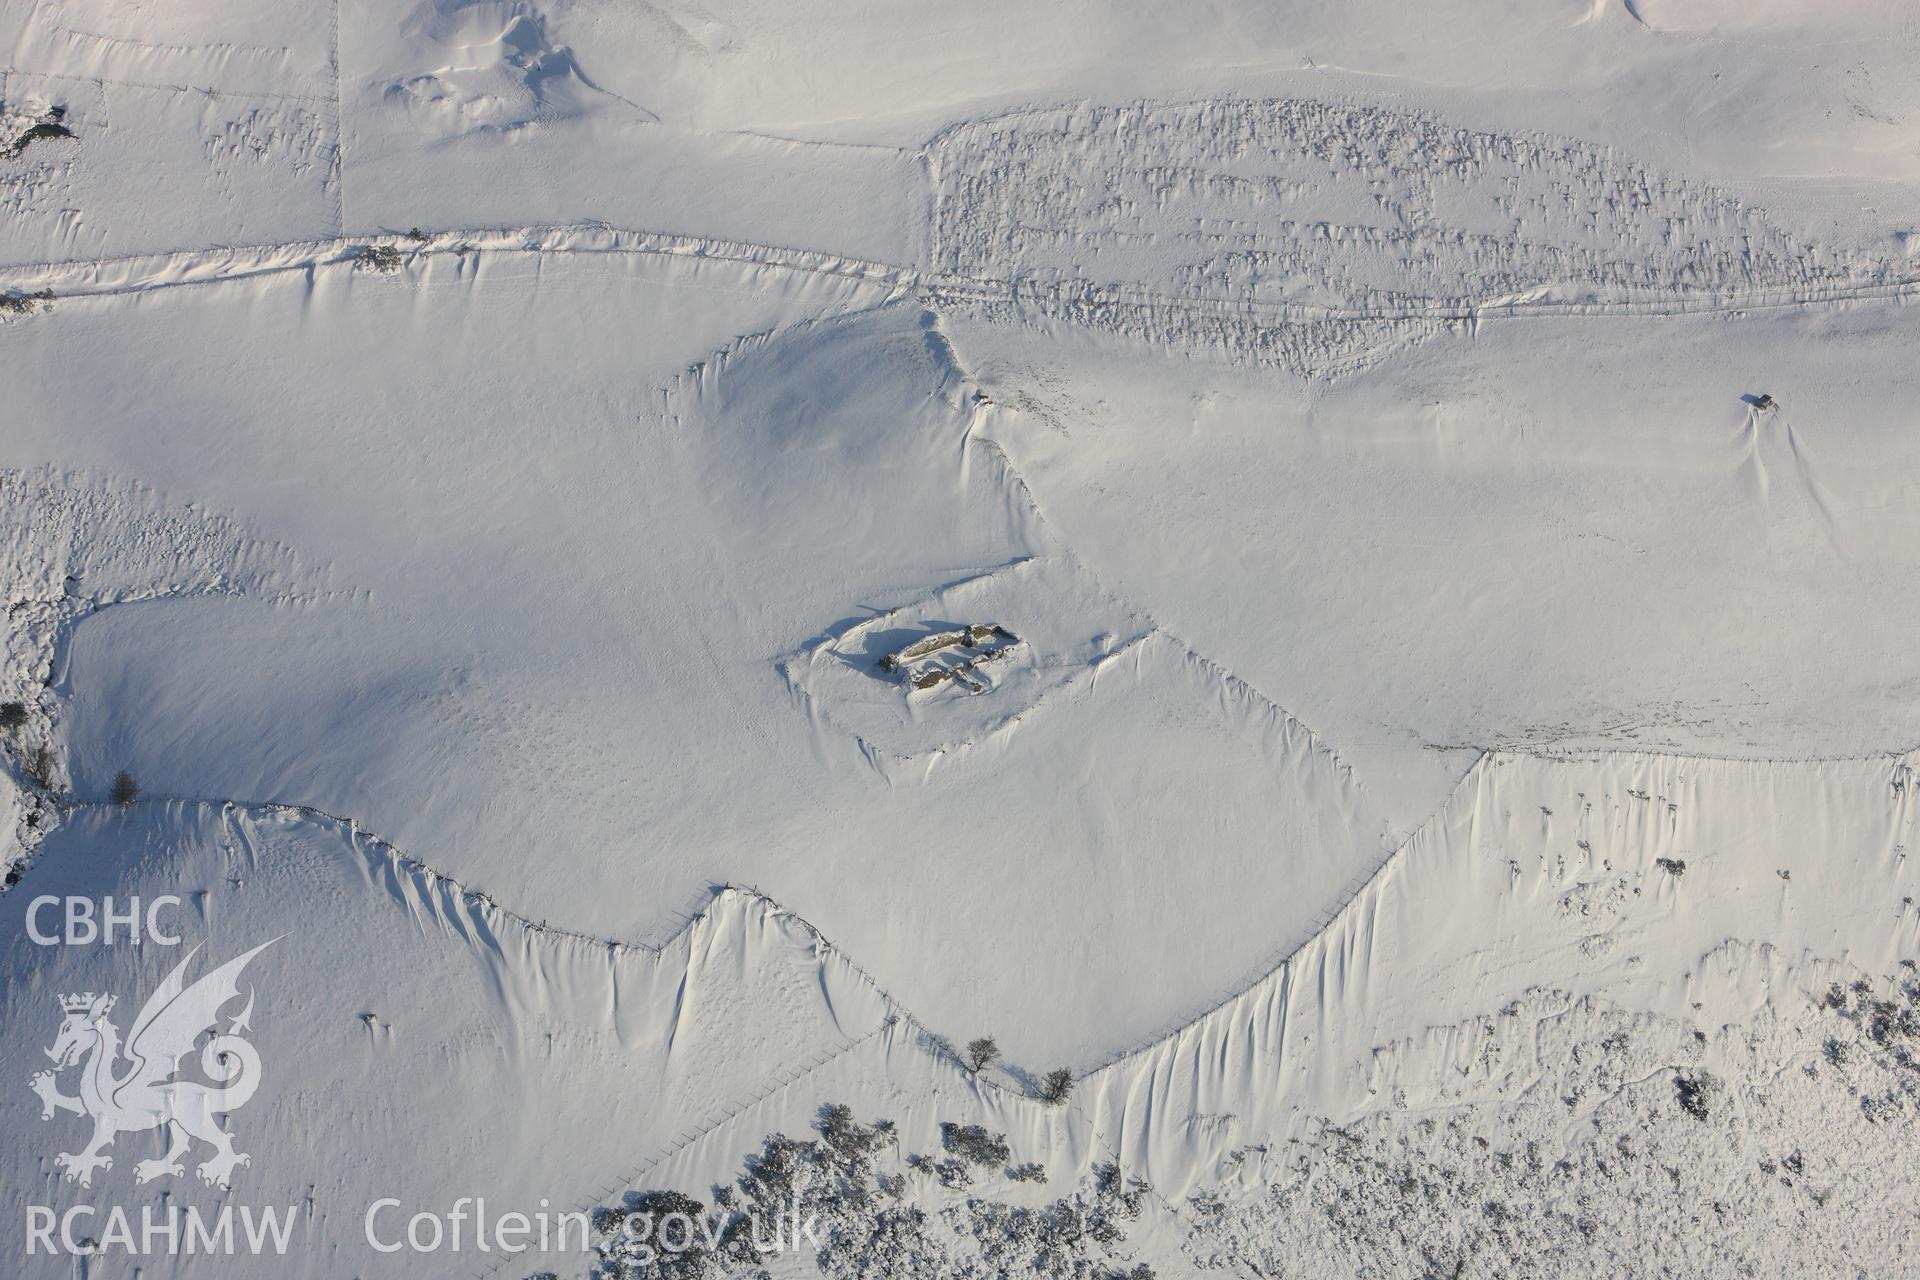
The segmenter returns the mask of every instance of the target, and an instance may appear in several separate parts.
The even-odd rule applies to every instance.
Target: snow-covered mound
[[[1069,563],[1029,558],[856,623],[818,643],[782,667],[818,717],[852,734],[879,758],[910,759],[962,749],[995,733],[1006,733],[1049,698],[1096,679],[1101,668],[1147,638],[1151,630],[1114,600],[1103,599]],[[953,626],[943,619],[977,615],[1016,620],[1018,633],[998,624]]]
[[[543,120],[584,114],[594,106],[594,96],[605,94],[586,77],[569,47],[551,43],[544,15],[515,3],[422,7],[420,34],[447,57],[445,64],[392,80],[385,92],[387,99],[429,119],[428,132],[453,134],[476,128],[510,129]]]

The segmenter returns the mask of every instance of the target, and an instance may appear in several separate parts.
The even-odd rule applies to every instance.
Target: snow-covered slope
[[[1911,750],[1920,739],[1914,324],[1920,22],[1902,6],[1613,0],[928,6],[488,0],[217,9],[115,0],[0,2],[0,586],[4,591],[0,1056],[19,1083],[0,1103],[0,1253],[45,1276],[80,1265],[33,1249],[39,1209],[298,1206],[279,1276],[679,1274],[608,1237],[542,1257],[382,1251],[364,1214],[621,1206],[818,1209],[830,1239],[760,1260],[710,1246],[691,1271],[844,1276],[1894,1274],[1911,1245],[1920,1030]],[[171,1173],[149,1122],[79,1183],[86,1117],[193,1113],[194,1090],[75,1092],[88,1039],[110,1024],[135,1064],[175,1054],[134,1020],[191,946],[208,971],[271,941],[203,1027],[256,1046],[260,1092],[225,1115],[250,1164]],[[181,947],[40,943],[67,902],[171,896]],[[260,1259],[157,1252],[86,1274],[259,1275]],[[965,1044],[985,1035],[1005,1057],[970,1071]]]

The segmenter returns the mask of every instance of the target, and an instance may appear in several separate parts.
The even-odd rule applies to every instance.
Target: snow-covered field
[[[1920,385],[1920,8],[1891,0],[1225,0],[928,6],[861,0],[435,0],[411,6],[0,0],[0,1253],[20,1277],[1073,1277],[1898,1276],[1920,1247]]]

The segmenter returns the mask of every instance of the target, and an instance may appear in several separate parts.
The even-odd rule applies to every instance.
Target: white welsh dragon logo
[[[138,1161],[135,1171],[138,1183],[185,1172],[180,1161],[195,1138],[215,1148],[211,1157],[197,1167],[200,1179],[210,1185],[229,1186],[235,1167],[251,1163],[213,1117],[235,1111],[252,1098],[260,1082],[261,1064],[257,1049],[239,1034],[248,1029],[254,1003],[250,989],[245,1008],[219,1033],[220,1011],[241,994],[237,983],[242,969],[272,941],[245,953],[187,987],[183,974],[200,947],[189,952],[147,1001],[134,1022],[123,1048],[118,1027],[107,1018],[114,998],[90,993],[61,997],[65,1020],[48,1054],[56,1068],[35,1074],[31,1085],[43,1102],[43,1120],[63,1111],[90,1117],[95,1127],[83,1151],[55,1156],[67,1179],[88,1187],[96,1169],[111,1169],[113,1159],[103,1153],[118,1133],[167,1128],[169,1148],[161,1158]],[[214,1033],[199,1052],[201,1067],[215,1084],[173,1078],[206,1031]],[[56,1074],[78,1063],[81,1071],[77,1097],[60,1093]]]

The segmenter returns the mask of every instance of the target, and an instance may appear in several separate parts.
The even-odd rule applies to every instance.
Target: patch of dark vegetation
[[[1676,879],[1683,877],[1688,866],[1684,860],[1662,857],[1655,860],[1655,866]]]
[[[55,296],[51,287],[34,292],[10,291],[0,292],[0,315],[17,316],[29,315],[36,311],[50,309]]]
[[[56,779],[56,761],[51,746],[41,742],[26,753],[23,765],[28,777],[41,791],[53,791]]]
[[[0,150],[0,158],[8,160],[16,159],[35,142],[57,139],[72,139],[77,136],[64,122],[66,107],[57,105],[50,108],[41,119],[16,136]]]
[[[1116,1164],[1100,1167],[1090,1188],[1036,1207],[967,1198],[942,1204],[937,1214],[912,1199],[916,1184],[875,1167],[885,1153],[898,1149],[898,1136],[891,1122],[860,1123],[843,1104],[820,1109],[816,1139],[800,1140],[773,1133],[747,1160],[734,1185],[713,1188],[711,1205],[674,1190],[630,1193],[620,1206],[604,1206],[593,1213],[597,1280],[709,1280],[765,1276],[774,1222],[796,1223],[810,1221],[818,1271],[837,1280],[895,1280],[906,1277],[1022,1276],[1038,1280],[1150,1280],[1152,1270],[1114,1261],[1109,1251],[1125,1239],[1124,1224],[1139,1217],[1149,1188],[1125,1178]],[[1010,1153],[1003,1137],[976,1125],[941,1124],[942,1143],[957,1156],[937,1163],[918,1152],[904,1157],[907,1168],[928,1173],[1003,1162]],[[942,1177],[939,1197],[954,1189]]]
[[[1011,1159],[1011,1151],[1004,1134],[993,1134],[980,1125],[961,1125],[944,1122],[940,1125],[943,1146],[947,1152],[971,1164],[983,1166],[1004,1166]]]
[[[1000,1051],[995,1040],[983,1036],[972,1041],[967,1044],[964,1061],[969,1073],[977,1074],[988,1067],[1000,1057]]]
[[[110,802],[118,807],[127,808],[137,801],[141,793],[140,788],[135,780],[129,772],[122,770],[115,775],[110,790]]]
[[[0,703],[0,730],[10,733],[22,727],[27,722],[27,711],[24,703],[13,701]]]
[[[1868,1122],[1875,1124],[1889,1124],[1899,1119],[1904,1112],[1904,1103],[1900,1094],[1889,1091],[1878,1095],[1862,1095],[1860,1102],[1862,1113]]]
[[[1920,1044],[1920,982],[1909,977],[1892,981],[1892,990],[1884,997],[1878,994],[1871,982],[1861,979],[1846,987],[1834,982],[1820,1002],[1821,1007],[1836,1014],[1855,1028],[1868,1044],[1887,1053],[1896,1064],[1911,1068],[1917,1064],[1913,1053]]]
[[[404,258],[401,250],[394,245],[366,245],[357,254],[357,260],[383,274],[394,274],[402,268]]]
[[[1709,1118],[1712,1105],[1722,1088],[1718,1079],[1707,1071],[1682,1072],[1674,1077],[1674,1084],[1680,1108],[1687,1114],[1697,1120],[1704,1121]]]
[[[1202,1274],[1317,1275],[1325,1258],[1339,1257],[1342,1275],[1431,1277],[1829,1274],[1803,1259],[1845,1257],[1847,1271],[1894,1273],[1919,1239],[1898,1180],[1877,1174],[1904,1166],[1920,1123],[1920,1071],[1902,1014],[1920,1005],[1920,964],[1903,964],[1890,978],[1849,980],[1796,1007],[1789,998],[1715,1039],[1733,1050],[1713,1075],[1698,1066],[1693,1029],[1676,1019],[1599,1006],[1579,1009],[1555,1087],[1563,1094],[1603,1097],[1572,1139],[1559,1122],[1506,1096],[1468,1103],[1447,1117],[1410,1115],[1389,1105],[1345,1126],[1325,1122],[1245,1168],[1217,1194],[1190,1194],[1187,1253]],[[1873,1260],[1852,1255],[1869,1236],[1875,1239]],[[1658,1062],[1687,1064],[1649,1073]]]

